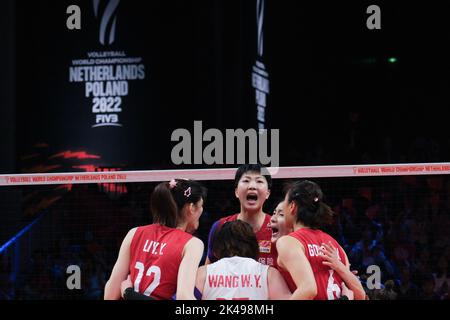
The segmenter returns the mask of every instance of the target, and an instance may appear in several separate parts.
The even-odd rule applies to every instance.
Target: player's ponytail
[[[323,193],[319,185],[314,182],[305,180],[296,182],[291,185],[288,192],[288,201],[290,202],[294,201],[297,205],[297,221],[310,228],[315,229],[319,229],[324,226],[332,223],[334,214],[331,208],[323,202]]]
[[[157,185],[153,192],[151,196],[150,203],[150,210],[152,214],[153,218],[153,223],[158,223],[165,226],[173,228],[177,226],[178,215],[178,211],[177,206],[174,200],[167,182],[164,182]]]
[[[177,179],[169,182],[165,182],[158,184],[151,195],[150,204],[150,208],[153,218],[153,222],[173,228],[177,227],[184,220],[183,211],[183,207],[187,204],[192,203],[196,203],[202,199],[206,201],[207,190],[198,181]]]

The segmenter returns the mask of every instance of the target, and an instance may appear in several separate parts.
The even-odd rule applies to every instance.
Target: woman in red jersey
[[[235,191],[235,197],[239,200],[240,206],[240,212],[223,218],[215,222],[211,228],[208,239],[208,248],[206,264],[214,262],[218,260],[214,255],[213,250],[216,234],[225,223],[238,220],[244,221],[251,225],[256,235],[258,241],[259,249],[258,261],[263,264],[271,266],[276,266],[276,262],[277,254],[274,245],[270,242],[272,232],[269,226],[271,216],[263,212],[263,207],[265,202],[269,197],[272,184],[272,179],[267,169],[259,164],[245,164],[240,166],[236,172],[234,181]]]
[[[363,288],[357,277],[350,271],[348,258],[341,246],[328,234],[320,230],[321,226],[332,223],[333,213],[330,207],[323,202],[323,194],[321,189],[316,183],[309,181],[298,181],[291,186],[286,194],[283,206],[283,210],[287,228],[294,231],[288,235],[280,238],[276,241],[278,256],[278,265],[281,270],[287,271],[292,278],[290,289],[294,289],[291,299],[298,299],[333,300],[341,297],[344,282],[353,292],[355,300],[364,300],[366,296]]]
[[[111,276],[106,285],[104,299],[121,299],[121,283],[130,274],[135,291],[158,300],[170,300],[175,293],[179,300],[195,299],[194,292],[196,274],[203,252],[203,242],[191,234],[198,228],[199,220],[203,210],[203,203],[206,197],[206,190],[197,182],[189,180],[174,180],[159,184],[152,193],[150,207],[154,224],[135,228],[129,231],[122,243],[117,261],[113,269]]]

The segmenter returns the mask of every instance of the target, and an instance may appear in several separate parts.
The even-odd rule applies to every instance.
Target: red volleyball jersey
[[[277,263],[277,253],[275,244],[271,244],[272,229],[269,227],[270,223],[271,216],[265,213],[265,219],[261,228],[256,232],[256,236],[259,246],[259,252],[258,261],[263,264],[276,267]],[[211,262],[215,262],[217,260],[212,253],[213,244],[215,240],[215,235],[226,222],[231,222],[237,220],[239,214],[229,216],[225,217],[219,220],[213,225],[209,239],[208,248],[208,256]]]
[[[317,295],[314,300],[334,300],[341,297],[342,285],[342,279],[334,270],[322,264],[324,260],[321,254],[320,256],[322,244],[331,242],[334,247],[338,249],[340,259],[345,265],[345,255],[344,251],[337,241],[327,234],[319,230],[315,230],[303,228],[288,235],[300,241],[304,247],[306,256],[311,265],[315,278],[317,286]],[[286,279],[290,287],[297,288],[293,282],[292,279]]]
[[[131,243],[130,250],[130,275],[136,291],[159,300],[169,300],[176,293],[177,285],[178,270],[182,259],[182,255],[185,245],[193,236],[178,229],[168,227],[156,224],[146,226],[137,228]]]

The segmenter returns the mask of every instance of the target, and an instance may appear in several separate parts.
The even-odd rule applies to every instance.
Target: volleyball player
[[[202,300],[282,300],[287,299],[292,295],[278,269],[256,262],[260,252],[258,242],[255,234],[249,224],[240,220],[234,220],[236,221],[226,222],[218,232],[214,243],[213,252],[215,257],[219,259],[217,262],[200,267],[197,274],[196,287],[202,294]]]
[[[210,231],[208,241],[208,248],[206,264],[217,261],[219,259],[213,255],[213,249],[216,235],[224,223],[239,220],[246,222],[253,228],[258,242],[259,250],[258,261],[264,264],[272,266],[276,265],[276,259],[277,257],[276,248],[271,242],[272,231],[269,226],[271,216],[263,212],[263,205],[270,195],[270,191],[272,184],[272,180],[270,175],[265,168],[258,164],[246,164],[239,167],[235,175],[234,185],[235,187],[235,197],[240,201],[240,212],[236,214],[222,218],[214,223]]]
[[[350,270],[348,258],[341,246],[331,236],[320,230],[321,227],[332,222],[333,213],[330,207],[323,202],[323,192],[316,183],[309,181],[298,181],[292,185],[286,194],[282,209],[288,231],[292,229],[292,233],[277,239],[276,244],[278,251],[278,269],[287,271],[289,275],[283,274],[290,288],[293,292],[291,299],[335,300],[341,297],[344,284],[353,292],[355,300],[363,300],[367,297],[359,280]]]
[[[279,202],[273,211],[270,222],[270,227],[272,231],[271,242],[275,245],[277,240],[281,237],[285,235],[287,235],[293,231],[293,230],[288,228],[286,224],[285,216],[283,210],[284,200]]]
[[[130,274],[135,291],[158,300],[165,299],[171,299],[174,294],[181,300],[194,299],[194,289],[197,270],[203,253],[203,245],[202,241],[191,235],[198,227],[200,217],[203,210],[203,203],[206,197],[206,190],[197,182],[189,180],[174,180],[157,185],[151,196],[150,206],[153,217],[153,224],[132,229],[128,233],[122,243],[117,261],[114,267],[110,278],[105,287],[105,299],[121,299],[121,283]]]

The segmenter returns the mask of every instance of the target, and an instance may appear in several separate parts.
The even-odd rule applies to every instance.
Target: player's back
[[[185,245],[193,236],[181,230],[167,227],[157,224],[153,224],[147,226],[139,227],[136,231],[131,243],[130,272],[135,291],[139,292],[157,299],[171,299],[176,292],[177,284],[178,270],[182,259],[182,255]]]
[[[326,233],[320,230],[315,230],[306,228],[302,228],[290,234],[293,237],[300,241],[303,245],[305,249],[305,254],[311,265],[315,277],[318,293],[314,300],[334,300],[340,298],[342,287],[342,278],[333,270],[329,267],[322,264],[324,260],[321,254],[321,250],[322,244],[331,242],[334,247],[338,249],[339,253],[339,257],[345,265],[345,254],[342,248],[336,240]]]
[[[260,263],[250,258],[236,257],[230,258],[223,258],[216,262],[206,267],[206,276],[202,299],[205,300],[267,300],[269,295],[268,286],[268,270],[269,266]]]

